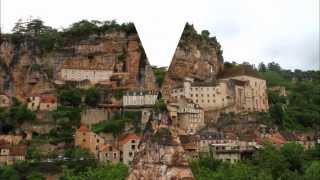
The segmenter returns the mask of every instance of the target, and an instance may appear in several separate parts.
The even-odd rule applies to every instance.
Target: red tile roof
[[[85,125],[81,125],[78,130],[78,131],[83,132],[90,132],[89,128]]]
[[[55,96],[51,95],[42,95],[40,98],[40,102],[43,103],[56,103],[57,102],[57,98]]]
[[[261,142],[266,140],[271,142],[276,145],[282,145],[286,143],[286,139],[279,133],[276,133],[272,134],[268,136],[267,136],[264,138],[257,138],[258,143],[262,143]]]
[[[140,136],[137,135],[133,133],[128,133],[130,134],[127,134],[119,138],[119,144],[122,145],[127,143],[128,141],[133,140],[140,140]]]

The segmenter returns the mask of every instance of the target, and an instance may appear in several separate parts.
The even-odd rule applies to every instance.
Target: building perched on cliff
[[[168,112],[169,110],[169,115],[172,121],[173,126],[178,129],[180,135],[181,134],[193,134],[205,126],[204,119],[204,112],[202,108],[197,104],[193,103],[194,102],[190,99],[182,98],[175,102],[170,102],[167,106]]]
[[[269,109],[268,101],[267,90],[266,80],[262,79],[258,74],[248,67],[244,67],[240,66],[241,67],[237,67],[226,69],[220,74],[219,78],[225,80],[234,81],[234,86],[235,110],[237,112],[257,112],[255,111],[263,112]]]
[[[212,83],[194,83],[194,79],[192,78],[185,78],[184,82],[182,87],[172,89],[171,96],[174,100],[180,100],[178,99],[186,98],[191,99],[194,103],[198,104],[205,110],[213,110],[222,109],[230,105],[231,101],[230,100],[231,97],[229,93],[228,83],[224,81],[216,84]]]
[[[117,139],[111,140],[107,139],[103,136],[95,133],[89,129],[86,125],[82,125],[76,130],[75,137],[75,146],[77,146],[88,150],[100,161],[109,161],[115,163],[122,162],[129,165],[133,159],[135,154],[138,150],[138,146],[140,141],[140,137],[136,134],[132,133],[128,133],[121,136]]]
[[[199,105],[207,111],[214,110],[222,112],[233,112],[237,113],[252,112],[262,112],[267,111],[269,107],[268,105],[267,90],[266,81],[255,74],[255,73],[245,69],[246,68],[238,68],[236,69],[225,70],[219,77],[217,83],[200,83],[194,82],[193,78],[185,78],[185,80],[182,87],[174,88],[171,93],[171,97],[176,100],[183,98],[187,98],[192,99],[192,101]]]
[[[126,108],[130,108],[149,107],[153,107],[155,104],[159,96],[159,92],[157,91],[127,91],[123,96],[123,106]]]
[[[61,79],[65,81],[76,81],[81,82],[85,80],[89,80],[92,84],[95,84],[101,81],[109,81],[111,76],[112,76],[113,72],[111,69],[109,64],[103,63],[96,60],[84,59],[86,60],[70,60],[66,61],[61,70]]]

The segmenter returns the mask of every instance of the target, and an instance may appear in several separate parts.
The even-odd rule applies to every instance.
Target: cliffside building
[[[123,106],[128,108],[143,107],[153,107],[155,104],[159,96],[159,92],[157,91],[127,91],[123,96]]]
[[[178,100],[184,98],[192,99],[195,103],[200,105],[205,111],[217,110],[221,112],[232,112],[239,113],[246,112],[267,111],[269,107],[268,103],[266,81],[253,74],[249,74],[245,70],[237,73],[228,73],[228,71],[224,72],[220,77],[219,81],[215,84],[201,83],[195,83],[192,78],[185,78],[185,80],[182,87],[173,89],[171,93],[171,97],[175,100]]]
[[[130,134],[127,134],[122,137],[120,137],[119,143],[119,147],[121,150],[120,152],[121,156],[120,161],[124,163],[125,164],[130,165],[133,160],[135,153],[139,150],[138,147],[139,143],[141,138],[137,135],[132,133],[128,133]]]
[[[88,59],[85,60],[72,60],[66,61],[62,68],[60,72],[61,80],[66,81],[75,82],[79,82],[81,83],[86,81],[84,80],[88,80],[93,84],[95,84],[101,81],[109,81],[113,73],[112,69],[108,64],[102,63],[96,60],[94,61]]]
[[[193,134],[205,126],[204,119],[204,112],[202,108],[197,104],[193,103],[191,99],[182,98],[177,101],[177,102],[168,104],[167,108],[169,111],[169,115],[171,119],[173,124],[178,130],[182,130],[183,131],[178,133],[180,134]]]

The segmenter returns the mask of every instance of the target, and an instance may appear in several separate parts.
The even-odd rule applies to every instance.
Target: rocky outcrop
[[[12,41],[11,34],[4,37],[0,47],[0,90],[17,97],[18,99],[22,100],[33,94],[38,94],[49,89],[54,88],[53,83],[55,79],[59,79],[59,73],[65,62],[72,63],[68,65],[79,65],[79,69],[87,65],[82,63],[95,62],[90,64],[105,66],[105,69],[112,70],[115,74],[113,78],[120,82],[116,84],[124,88],[137,89],[144,89],[153,90],[158,88],[155,82],[155,77],[148,61],[146,57],[137,33],[132,33],[128,34],[119,30],[105,33],[100,35],[93,35],[84,40],[69,44],[61,48],[48,52],[37,53],[37,48],[32,45],[32,39],[23,39],[18,43]]]
[[[186,24],[186,25],[171,63],[162,86],[162,92],[165,97],[169,96],[171,89],[182,85],[183,79],[186,77],[191,77],[200,82],[211,82],[215,80],[218,73],[223,70],[223,62],[222,51],[220,45],[217,41],[215,37],[211,38],[202,36],[197,33],[192,25]]]
[[[148,133],[145,133],[144,138],[140,147],[140,151],[135,156],[130,173],[128,180],[193,180],[194,178],[191,170],[186,159],[183,147],[181,145],[179,138],[173,134],[170,130],[165,128],[161,128],[154,134],[148,137]]]

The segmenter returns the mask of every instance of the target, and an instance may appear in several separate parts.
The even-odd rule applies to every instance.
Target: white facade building
[[[125,107],[129,107],[146,106],[154,106],[158,98],[159,94],[159,92],[157,91],[127,91],[123,96],[123,106]]]

